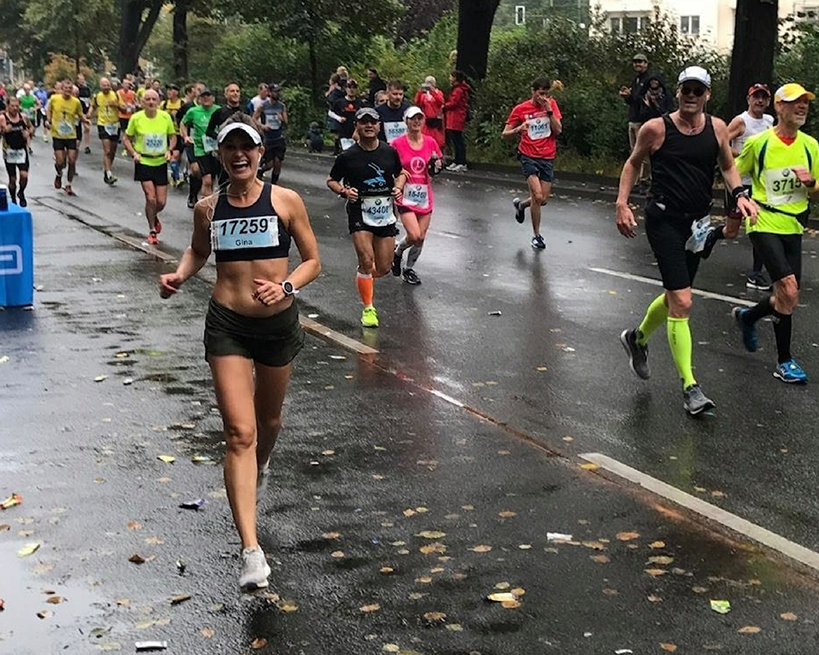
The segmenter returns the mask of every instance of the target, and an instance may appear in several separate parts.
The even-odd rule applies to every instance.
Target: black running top
[[[670,212],[707,215],[712,202],[714,174],[719,151],[719,145],[713,126],[711,116],[705,115],[705,128],[697,135],[683,135],[668,114],[662,117],[665,125],[665,138],[663,144],[651,157],[652,176],[651,195],[655,202],[665,204]]]
[[[271,183],[265,183],[257,201],[248,207],[241,208],[230,205],[227,193],[220,193],[211,222],[211,241],[217,263],[266,259],[287,258],[289,253],[291,238],[286,228],[279,219],[271,200]]]
[[[11,129],[11,131],[1,135],[8,148],[15,150],[26,149],[26,142],[22,132],[26,129],[26,124],[22,114],[18,115],[17,121],[12,120],[8,113],[4,112],[4,115]]]

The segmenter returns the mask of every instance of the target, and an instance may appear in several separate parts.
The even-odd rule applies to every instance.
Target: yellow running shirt
[[[76,125],[83,115],[82,106],[78,98],[72,96],[66,100],[62,94],[53,94],[49,101],[50,105],[50,110],[51,128],[50,133],[53,138],[64,140],[76,140],[77,136]]]
[[[169,113],[158,109],[155,118],[149,118],[144,109],[140,110],[130,118],[126,132],[127,136],[131,139],[135,150],[140,154],[140,163],[147,166],[160,166],[166,163],[165,153],[168,149],[169,137],[175,134],[175,127]]]
[[[116,92],[111,90],[106,94],[101,91],[96,94],[93,99],[93,104],[96,108],[97,116],[97,125],[101,127],[108,125],[116,125],[119,129],[118,108],[118,100]]]

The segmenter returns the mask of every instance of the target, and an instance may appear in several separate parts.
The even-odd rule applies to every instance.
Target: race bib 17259
[[[279,245],[278,219],[276,215],[244,218],[214,220],[211,226],[212,250],[220,251],[250,248],[262,248],[275,247]]]

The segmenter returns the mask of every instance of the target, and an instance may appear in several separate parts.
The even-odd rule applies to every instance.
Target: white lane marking
[[[459,408],[463,408],[466,406],[459,401],[448,395],[435,389],[431,388],[427,390],[432,394],[455,406]]]
[[[461,239],[465,237],[452,233],[431,230],[430,233],[447,238],[454,239]]]
[[[819,554],[749,521],[659,480],[603,454],[595,453],[580,454],[582,459],[598,465],[602,468],[674,503],[690,510],[733,531],[742,535],[819,572]]]
[[[300,321],[305,330],[317,336],[325,338],[332,341],[341,346],[363,355],[374,355],[380,352],[373,348],[344,335],[321,324],[312,319],[301,316]]]
[[[642,276],[603,268],[589,267],[589,270],[599,273],[630,280],[646,283],[655,286],[662,287],[662,282],[655,279]],[[706,298],[724,301],[736,305],[743,305],[749,307],[755,306],[756,302],[736,297],[696,289],[692,289],[693,294]]]

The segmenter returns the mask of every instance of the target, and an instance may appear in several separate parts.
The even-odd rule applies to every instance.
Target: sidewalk
[[[0,654],[134,652],[135,641],[168,640],[167,654],[261,653],[322,655],[409,654],[677,653],[807,654],[815,651],[817,591],[814,581],[746,544],[735,543],[640,494],[536,447],[363,358],[311,336],[297,362],[269,490],[260,502],[260,537],[273,569],[269,592],[242,596],[236,588],[239,549],[221,479],[221,433],[200,340],[210,285],[195,278],[170,303],[159,300],[155,281],[165,264],[35,203],[37,303],[33,311],[0,310],[0,444],[0,496],[21,493],[23,504],[0,513],[0,599]],[[724,616],[710,609],[710,600],[730,600],[732,611]],[[205,498],[201,512],[179,509],[180,502]],[[506,607],[485,598],[496,592],[513,593]],[[40,550],[20,559],[16,551],[36,541]]]

